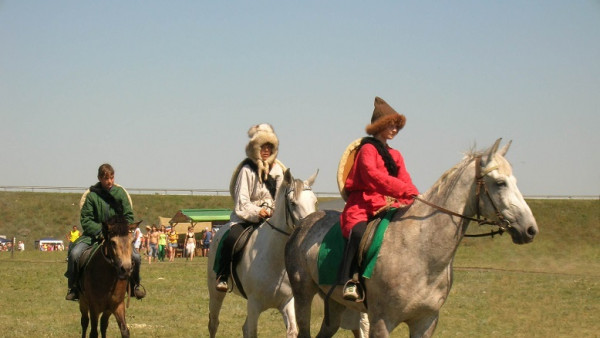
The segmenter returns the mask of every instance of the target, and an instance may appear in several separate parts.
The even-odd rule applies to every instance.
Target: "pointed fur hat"
[[[266,123],[262,123],[251,127],[248,131],[248,135],[250,140],[246,147],[246,153],[247,157],[257,164],[259,173],[259,179],[262,181],[266,180],[269,171],[269,167],[274,163],[278,153],[278,148],[279,142],[272,126]],[[260,152],[261,146],[267,143],[273,144],[273,148],[271,156],[264,161],[261,159]]]
[[[392,123],[396,125],[399,131],[404,127],[406,120],[405,116],[398,113],[382,99],[379,97],[375,97],[373,114],[371,120],[371,124],[366,126],[366,130],[367,134],[375,136],[376,135],[383,130]]]

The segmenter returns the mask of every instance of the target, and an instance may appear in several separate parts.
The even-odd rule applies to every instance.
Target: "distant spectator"
[[[149,260],[149,264],[151,263],[154,258],[155,263],[157,261],[158,247],[158,237],[159,233],[155,225],[153,225],[149,234],[148,233],[149,249],[149,254],[148,258]]]
[[[74,225],[71,231],[66,235],[66,239],[68,240],[69,244],[69,249],[73,243],[81,236],[81,234],[76,225]]]
[[[173,262],[174,261],[176,248],[178,247],[178,235],[174,228],[175,227],[172,227],[168,235],[168,252],[169,262]]]
[[[159,231],[158,238],[158,260],[160,261],[164,261],[166,255],[167,239],[167,235],[163,226]]]
[[[212,231],[207,228],[206,227],[202,238],[202,256],[204,257],[208,257],[209,249],[213,234]]]
[[[188,227],[188,231],[185,238],[184,246],[186,253],[186,259],[193,260],[196,244],[195,234],[193,228],[194,227]]]
[[[18,244],[18,251],[24,251],[25,249],[25,245],[23,241],[19,241]]]
[[[139,224],[138,224],[133,232],[133,236],[132,234],[133,240],[133,249],[137,255],[140,255],[140,249],[142,242],[142,240],[143,236],[141,231],[139,228]],[[141,259],[140,262],[141,264]]]

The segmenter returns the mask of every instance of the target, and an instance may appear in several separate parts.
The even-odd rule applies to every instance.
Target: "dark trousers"
[[[230,266],[233,259],[233,253],[234,245],[245,229],[250,224],[243,223],[239,223],[231,226],[227,236],[223,239],[223,243],[220,254],[220,270],[218,274],[217,273],[217,278],[221,277],[224,279],[228,278],[230,271]]]
[[[348,241],[346,247],[343,260],[342,265],[339,276],[339,282],[343,284],[348,280],[352,278],[355,273],[359,273],[358,259],[357,255],[358,253],[361,240],[367,228],[367,222],[358,222],[352,229],[350,233]]]

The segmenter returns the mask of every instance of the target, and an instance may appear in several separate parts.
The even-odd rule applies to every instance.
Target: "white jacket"
[[[261,182],[257,174],[251,169],[249,165],[244,165],[240,170],[233,190],[234,210],[230,217],[230,222],[233,224],[246,222],[257,223],[260,221],[259,212],[264,205],[274,208],[274,200],[275,196],[271,196],[266,184]],[[268,174],[276,181],[276,188],[279,189],[283,180],[283,169],[276,161]]]

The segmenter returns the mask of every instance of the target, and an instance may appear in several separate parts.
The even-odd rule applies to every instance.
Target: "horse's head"
[[[316,211],[317,198],[312,190],[312,186],[318,174],[318,171],[308,179],[304,181],[298,179],[294,179],[289,168],[284,172],[284,178],[279,191],[282,194],[277,197],[276,208],[278,210],[285,210],[285,216],[289,227],[293,227],[299,223],[301,219]],[[281,207],[285,204],[285,208]]]
[[[521,244],[532,242],[538,232],[538,228],[534,217],[517,186],[517,181],[513,174],[511,165],[504,157],[507,152],[511,142],[507,143],[503,148],[499,149],[501,139],[498,139],[491,148],[481,155],[478,168],[476,168],[478,184],[476,188],[478,192],[478,205],[481,215],[499,221],[510,234],[514,243]]]
[[[113,216],[105,223],[103,223],[103,231],[105,240],[103,250],[104,255],[108,259],[115,269],[120,279],[126,279],[130,276],[133,266],[131,258],[132,252],[132,244],[131,231],[135,229],[142,221],[130,225],[123,216]]]

